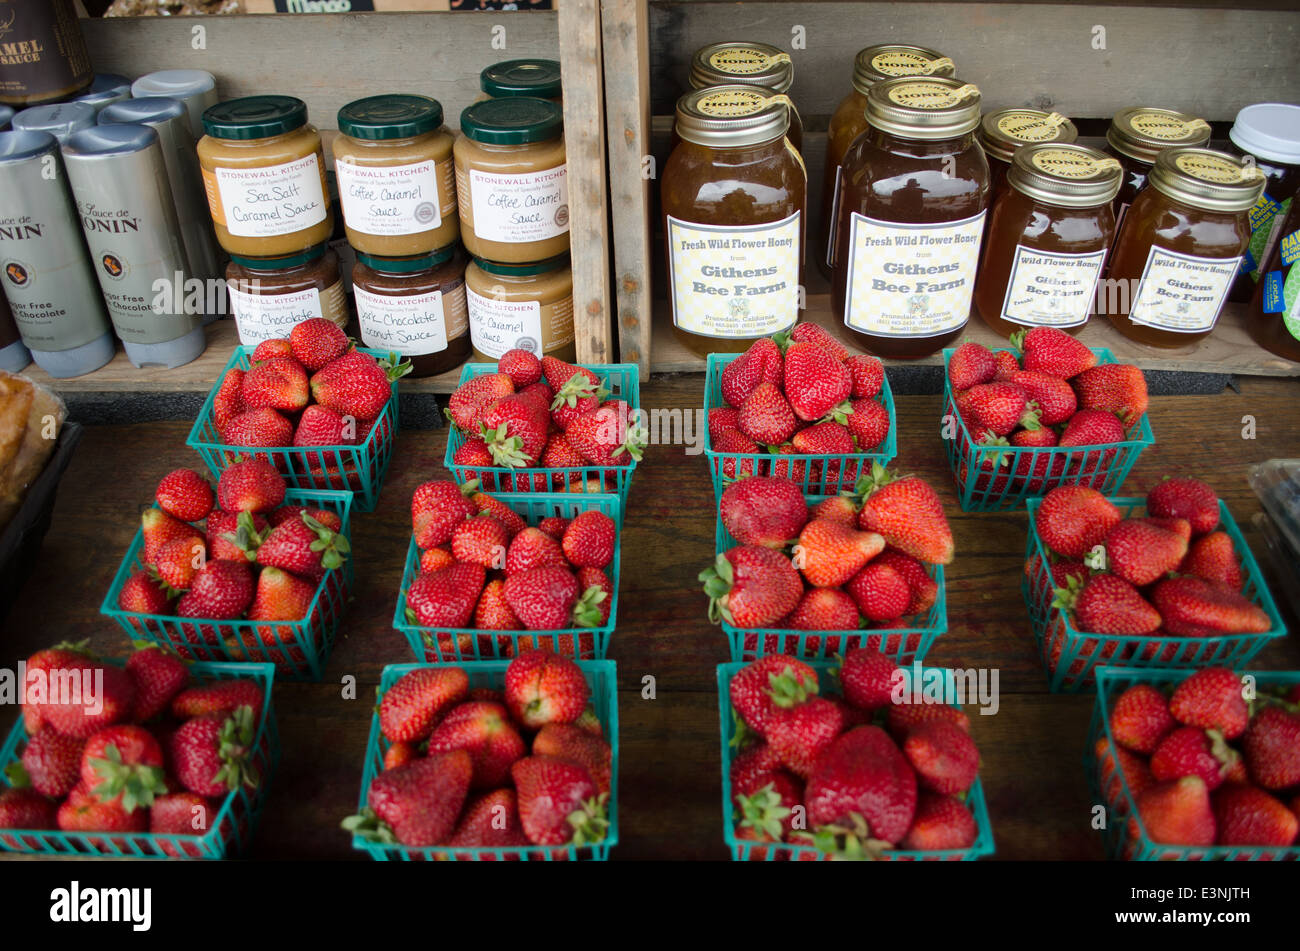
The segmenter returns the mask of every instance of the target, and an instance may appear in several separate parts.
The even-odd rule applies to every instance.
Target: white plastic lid
[[[1261,103],[1248,106],[1240,110],[1229,133],[1230,140],[1242,150],[1263,160],[1291,164],[1300,164],[1300,106],[1281,103]]]
[[[202,70],[188,69],[158,71],[145,75],[136,80],[132,86],[132,95],[137,98],[150,97],[166,97],[184,99],[203,93],[215,88],[215,80],[212,74]]]

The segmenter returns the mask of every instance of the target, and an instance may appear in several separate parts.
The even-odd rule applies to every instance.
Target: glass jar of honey
[[[1062,142],[1022,146],[1012,157],[1005,190],[993,205],[975,291],[975,306],[983,321],[1005,337],[1025,327],[1048,326],[1074,332],[1083,326],[1093,311],[1096,288],[1113,235],[1114,219],[1111,203],[1123,175],[1117,160],[1091,148]]]
[[[1114,201],[1117,237],[1123,223],[1124,217],[1133,201],[1146,184],[1147,177],[1156,158],[1162,151],[1169,148],[1202,147],[1210,140],[1211,128],[1205,120],[1172,110],[1150,107],[1139,106],[1122,109],[1114,115],[1106,133],[1107,145],[1105,150],[1119,160],[1124,169],[1124,179]]]
[[[1059,113],[1023,108],[997,110],[984,115],[977,133],[977,138],[985,152],[990,168],[990,209],[1004,190],[1013,155],[1022,145],[1052,142],[1072,144],[1077,139],[1077,129],[1071,120]]]
[[[689,81],[693,90],[722,85],[740,84],[762,87],[777,93],[788,93],[794,82],[794,70],[790,55],[770,44],[751,42],[720,42],[703,47],[696,52],[692,60]],[[786,135],[796,149],[802,151],[804,125],[797,108],[789,103],[790,121]]]
[[[1116,241],[1108,277],[1131,293],[1117,295],[1117,306],[1108,313],[1115,326],[1128,337],[1158,347],[1182,347],[1208,335],[1214,327],[1250,237],[1249,211],[1264,190],[1264,175],[1256,166],[1212,149],[1169,149],[1157,156],[1146,185],[1129,208]]]
[[[832,278],[832,307],[863,347],[880,356],[910,359],[932,355],[960,334],[969,317],[989,189],[989,166],[974,134],[980,119],[979,89],[954,78],[906,78],[878,82],[868,93],[867,118],[871,127],[848,149],[840,186],[841,211],[836,234],[836,260]]]
[[[730,85],[694,90],[677,102],[676,123],[682,140],[665,163],[661,186],[674,331],[683,344],[697,354],[743,351],[756,339],[794,326],[802,302],[800,269],[806,195],[806,173],[801,159],[785,135],[789,120],[786,97],[758,86]]]
[[[1300,362],[1300,269],[1294,266],[1300,259],[1300,202],[1292,202],[1276,233],[1271,252],[1261,267],[1261,278],[1257,285],[1250,308],[1249,331],[1258,344],[1273,353],[1291,361]]]

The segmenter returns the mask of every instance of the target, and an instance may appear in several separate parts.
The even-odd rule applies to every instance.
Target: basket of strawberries
[[[547,651],[528,651],[509,661],[489,661],[462,666],[390,665],[384,669],[366,752],[358,813],[342,823],[353,835],[353,846],[376,860],[501,861],[606,860],[617,840],[618,723],[616,674],[614,661],[574,661]]]
[[[242,851],[253,835],[280,752],[271,696],[274,668],[268,664],[186,663],[169,651],[153,646],[140,649],[124,661],[95,659],[82,645],[61,645],[35,653],[22,668],[23,711],[0,750],[0,850],[81,857],[221,859]]]
[[[153,507],[144,510],[139,528],[101,605],[101,613],[114,619],[130,639],[142,638],[173,649],[183,657],[196,660],[271,662],[286,680],[320,680],[352,586],[353,570],[349,556],[351,492],[287,488],[282,474],[261,457],[238,460],[221,473],[216,491],[194,470],[178,469],[160,480]]]
[[[1180,477],[1163,480],[1143,498],[1109,498],[1086,486],[1061,486],[1029,502],[1030,525],[1022,590],[1038,646],[1053,691],[1075,691],[1092,686],[1096,666],[1189,669],[1213,665],[1242,666],[1271,641],[1287,632],[1253,556],[1229,510],[1208,484],[1192,478]]]
[[[945,368],[943,428],[945,447],[963,511],[996,511],[1013,509],[1061,484],[1086,485],[1107,494],[1117,492],[1144,449],[1155,443],[1147,416],[1148,397],[1144,373],[1135,366],[1117,363],[1109,349],[1090,349],[1062,330],[1042,327],[1019,333],[1011,338],[1018,350],[991,350],[975,342],[944,350]]]
[[[236,460],[253,452],[276,467],[294,488],[318,490],[346,490],[356,493],[356,508],[364,513],[375,509],[398,429],[397,380],[412,367],[394,354],[354,347],[343,331],[325,318],[313,318],[295,325],[288,339],[264,340],[254,348],[238,346],[204,404],[186,441],[215,477]]]

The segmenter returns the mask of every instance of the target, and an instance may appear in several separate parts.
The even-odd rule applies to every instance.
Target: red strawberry
[[[1258,788],[1243,784],[1231,783],[1226,785],[1211,798],[1217,830],[1217,843],[1223,846],[1262,846],[1285,847],[1295,842],[1300,826],[1300,820],[1284,803]]]
[[[1149,521],[1141,519],[1128,519],[1119,523],[1106,535],[1105,544],[1109,570],[1137,587],[1144,587],[1179,566],[1188,550],[1186,539],[1177,534]]]
[[[557,392],[567,383],[577,376],[596,386],[601,385],[601,379],[596,373],[588,368],[575,365],[559,359],[553,356],[543,356],[540,362],[542,373],[548,385],[553,391]]]
[[[502,523],[490,515],[477,515],[462,522],[454,528],[450,544],[453,557],[458,561],[469,562],[488,568],[504,569],[508,542],[507,530]]]
[[[1071,613],[1076,629],[1090,633],[1133,636],[1152,633],[1161,626],[1161,616],[1136,588],[1118,576],[1102,574],[1093,576],[1084,582],[1081,589],[1069,588],[1058,591],[1054,605]]]
[[[737,627],[744,628],[768,626],[794,609],[802,594],[802,583],[797,572],[787,557],[773,549],[744,544],[718,555],[714,565],[701,573],[700,578],[710,599],[709,617],[716,622],[720,618]]]
[[[573,724],[561,723],[548,723],[542,727],[533,741],[532,755],[556,757],[578,763],[588,771],[600,793],[609,793],[612,773],[612,751],[609,743],[601,736],[592,734]]]
[[[855,601],[845,592],[836,588],[813,588],[804,592],[798,604],[783,621],[778,622],[778,626],[798,630],[844,631],[858,629],[859,612]],[[814,643],[814,639],[809,638],[806,643]]]
[[[541,567],[506,576],[504,596],[511,609],[528,630],[556,630],[575,626],[574,611],[581,593],[572,570],[560,567]]]
[[[528,526],[522,517],[504,502],[497,498],[484,492],[475,492],[469,497],[476,509],[480,513],[492,516],[505,527],[508,537],[512,538]]]
[[[616,542],[616,524],[610,516],[597,510],[588,510],[580,513],[573,518],[563,537],[562,544],[563,551],[570,564],[576,568],[585,567],[603,568],[613,561]]]
[[[994,382],[975,386],[963,392],[960,407],[963,416],[970,426],[987,429],[1000,436],[1006,436],[1019,426],[1031,429],[1039,427],[1037,411],[1029,403],[1027,391],[1013,382]]]
[[[57,828],[55,804],[49,799],[32,789],[20,788],[0,788],[0,829],[51,830]],[[0,844],[16,850],[24,847],[18,837],[0,836]]]
[[[345,332],[330,320],[323,318],[310,318],[296,324],[290,332],[289,339],[292,356],[309,372],[316,372],[348,351],[349,341]]]
[[[156,562],[158,554],[162,547],[173,540],[197,541],[202,545],[202,537],[199,531],[187,523],[179,520],[157,508],[144,509],[141,515],[141,520],[143,543],[143,559],[147,565]]]
[[[922,788],[941,794],[956,794],[965,792],[974,783],[979,767],[979,753],[969,734],[949,721],[942,720],[929,720],[915,725],[908,733],[902,745],[903,752],[917,773],[917,781]]]
[[[856,648],[847,652],[840,667],[839,678],[846,700],[853,706],[861,710],[872,711],[888,707],[892,703],[899,676],[899,670],[893,661],[878,651],[864,648]]]
[[[502,788],[481,795],[468,801],[465,806],[459,822],[451,836],[446,841],[447,847],[460,848],[482,847],[487,848],[515,848],[529,845],[528,839],[524,834],[518,813],[517,798],[513,788]],[[490,853],[479,856],[485,860],[493,857]]]
[[[86,832],[95,831],[127,834],[146,831],[149,826],[148,809],[138,809],[129,812],[123,808],[119,799],[101,801],[84,787],[78,786],[58,808],[56,819],[59,830],[71,832]]]
[[[922,790],[919,795],[913,824],[901,843],[902,849],[919,851],[958,850],[970,848],[978,838],[978,829],[974,816],[964,802],[956,796],[937,794]]]
[[[737,838],[754,841],[777,842],[787,840],[799,825],[797,813],[802,813],[803,786],[797,777],[782,769],[774,769],[743,785],[732,784],[732,797],[735,808],[735,834]]]
[[[848,398],[852,390],[852,379],[849,371],[835,354],[816,344],[794,342],[784,352],[784,390],[787,401],[797,417],[805,421],[814,421],[824,416],[835,406]]]
[[[978,343],[967,342],[958,346],[948,359],[947,374],[953,391],[961,391],[993,380],[996,370],[996,362],[993,354],[989,349]]]
[[[204,716],[225,716],[244,706],[249,707],[259,716],[264,702],[264,695],[260,686],[254,681],[239,679],[228,679],[188,688],[179,693],[171,702],[170,708],[172,716],[178,719],[187,719]]]
[[[274,338],[262,341],[256,346],[250,357],[250,364],[260,364],[273,359],[292,357],[292,344],[287,338]]]
[[[783,443],[797,431],[798,423],[793,411],[779,387],[772,383],[760,382],[749,394],[739,408],[737,427],[741,432],[758,443],[772,445]]]
[[[993,380],[1000,382],[1011,380],[1015,372],[1021,369],[1021,365],[1015,353],[1008,350],[999,350],[994,353],[996,369]]]
[[[432,847],[446,842],[453,832],[468,792],[473,768],[471,756],[463,749],[428,756],[401,767],[383,772],[372,781],[367,797],[368,809],[344,821],[343,827],[364,837],[416,848]]]
[[[509,376],[516,390],[520,390],[541,380],[543,373],[541,362],[533,352],[517,349],[513,349],[503,353],[498,362],[498,372]]]
[[[269,512],[282,504],[285,496],[285,483],[279,472],[264,459],[250,458],[233,463],[222,474],[218,483],[218,502],[221,510],[234,513],[245,511],[256,513]]]
[[[1133,425],[1147,410],[1149,401],[1145,378],[1140,368],[1125,364],[1106,364],[1093,367],[1082,372],[1072,381],[1077,394],[1080,409],[1100,409],[1115,413],[1125,425]]]
[[[1012,375],[1010,381],[1024,389],[1039,411],[1039,422],[1044,425],[1053,425],[1070,420],[1077,408],[1077,398],[1070,384],[1060,377],[1039,371],[1027,370],[1019,370]]]
[[[1063,447],[1107,445],[1124,441],[1126,437],[1124,426],[1113,412],[1096,409],[1081,409],[1071,417],[1060,437],[1058,444]],[[1107,453],[1106,458],[1112,458]]]
[[[99,731],[129,718],[134,700],[135,689],[128,675],[119,667],[85,665],[71,669],[59,684],[51,680],[46,702],[40,707],[41,721],[68,737],[86,739]]]
[[[1219,787],[1239,762],[1238,756],[1216,731],[1207,732],[1195,727],[1186,726],[1175,729],[1165,736],[1152,754],[1150,766],[1153,779],[1163,782],[1194,774],[1204,780],[1208,789],[1212,791]]]
[[[198,570],[204,566],[207,556],[204,540],[197,536],[183,538],[177,538],[165,543],[155,553],[154,566],[160,581],[176,592],[189,589]]]
[[[171,836],[180,835],[202,837],[214,826],[217,813],[221,810],[219,804],[192,793],[182,791],[170,793],[156,797],[150,810],[150,821],[149,830],[152,834]],[[167,856],[178,857],[185,855],[197,858],[197,847],[188,844],[165,841],[159,843],[160,848]]]
[[[132,613],[156,615],[171,615],[173,611],[173,599],[160,581],[155,578],[146,570],[141,570],[132,574],[124,584],[118,596],[118,607],[124,611]]]
[[[275,357],[252,365],[245,375],[241,390],[241,397],[246,410],[268,408],[285,412],[295,412],[307,406],[309,398],[307,373],[298,361],[290,357]]]
[[[714,407],[709,410],[708,417],[708,432],[710,439],[716,439],[721,432],[728,429],[736,429],[738,426],[739,410],[731,407]]]
[[[1156,843],[1184,846],[1212,846],[1215,840],[1216,826],[1206,785],[1200,777],[1189,776],[1166,783],[1161,783],[1144,790],[1137,800],[1138,813],[1149,837]]]
[[[214,506],[214,494],[211,486],[202,476],[190,469],[183,468],[172,471],[159,482],[155,495],[159,507],[170,515],[184,522],[195,522],[206,518]]]
[[[546,444],[550,422],[548,414],[535,403],[516,394],[501,399],[482,415],[482,435],[497,466],[512,468],[536,465]]]
[[[247,619],[254,621],[288,621],[299,620],[307,617],[319,585],[302,579],[287,571],[274,567],[266,567],[258,575],[254,599],[247,612]],[[276,627],[260,627],[258,633],[264,643],[273,646],[283,641],[292,641],[294,636],[292,624]]]
[[[871,561],[847,582],[846,590],[853,598],[864,616],[870,621],[884,621],[903,616],[911,600],[911,592],[907,582],[895,569],[886,564]]]
[[[830,825],[852,827],[854,814],[864,820],[871,839],[892,843],[901,841],[912,824],[916,808],[917,786],[915,774],[900,750],[882,729],[872,726],[859,726],[838,737],[819,758],[808,780],[805,796],[808,824],[813,828]]]
[[[1300,784],[1300,717],[1275,706],[1267,706],[1254,716],[1242,739],[1242,746],[1250,776],[1258,785],[1270,790],[1280,791]]]
[[[519,630],[523,626],[509,606],[504,594],[505,580],[497,579],[488,582],[480,595],[473,614],[472,627],[482,630]]]
[[[432,480],[419,485],[413,494],[411,506],[413,533],[417,545],[424,550],[449,542],[456,526],[466,519],[477,515],[477,508],[458,484],[447,480]]]
[[[282,447],[292,445],[293,425],[282,415],[272,408],[261,408],[244,411],[230,420],[220,433],[223,442],[230,445],[244,447]]]
[[[1166,478],[1147,494],[1147,510],[1150,516],[1187,519],[1194,536],[1204,535],[1214,530],[1219,522],[1219,501],[1217,495],[1209,485],[1192,477]]]
[[[184,722],[167,740],[167,755],[178,782],[190,792],[209,798],[222,796],[241,787],[256,788],[259,782],[258,770],[250,760],[256,730],[253,709],[245,706],[235,710],[227,717],[211,716],[197,717]]]
[[[876,561],[893,569],[901,575],[908,584],[910,595],[909,602],[903,614],[909,616],[929,611],[937,598],[938,590],[937,584],[921,562],[907,554],[891,549],[887,549],[877,557]]]
[[[1145,758],[1119,746],[1115,747],[1116,755],[1111,755],[1111,744],[1102,736],[1096,743],[1094,749],[1099,770],[1100,786],[1113,808],[1118,807],[1123,797],[1120,785],[1116,777],[1116,768],[1120,770],[1131,794],[1135,798],[1155,782]]]
[[[892,477],[880,464],[874,464],[872,474],[864,479],[866,494],[859,516],[859,528],[881,534],[889,545],[925,562],[935,564],[949,564],[953,556],[952,536],[939,497],[927,483],[915,476]]]
[[[1043,543],[1053,551],[1068,558],[1080,560],[1099,544],[1121,519],[1119,509],[1098,491],[1089,487],[1069,485],[1052,489],[1042,499],[1035,517],[1035,527]]]
[[[774,696],[790,697],[796,703],[819,691],[816,673],[809,665],[796,659],[781,655],[767,655],[751,663],[736,673],[729,685],[729,697],[734,709],[748,726],[760,733],[764,733],[775,709]]]
[[[810,518],[833,520],[852,527],[857,527],[858,509],[852,498],[844,495],[836,495],[823,500],[813,507]]]
[[[469,690],[469,682],[465,671],[457,666],[419,668],[406,673],[383,694],[379,706],[380,727],[383,736],[391,742],[419,742],[428,738],[437,722],[451,709],[464,700]]]
[[[884,367],[880,360],[873,356],[862,354],[848,357],[844,362],[850,373],[852,384],[851,396],[855,399],[873,399],[883,389]]]
[[[299,505],[284,505],[270,513],[266,521],[273,527],[279,526],[287,521],[299,521],[304,514],[314,519],[333,531],[340,531],[342,527],[342,521],[336,512]]]
[[[811,774],[819,757],[843,731],[847,725],[845,711],[832,700],[817,696],[798,702],[787,696],[775,696],[774,701],[776,706],[767,720],[765,734],[768,745],[777,755],[785,767],[798,776],[806,778]]]
[[[510,721],[506,708],[498,702],[464,702],[450,710],[434,729],[428,740],[429,755],[461,749],[469,753],[473,762],[471,789],[491,789],[508,782],[511,766],[528,752],[523,740]]]
[[[224,374],[213,398],[213,422],[218,433],[223,433],[230,422],[246,410],[242,400],[242,386],[246,371],[234,367]]]
[[[127,812],[150,806],[155,796],[167,792],[163,776],[163,752],[156,739],[146,729],[131,725],[116,725],[97,732],[86,741],[80,765],[80,779],[83,786],[103,801],[118,799]]]
[[[529,729],[537,729],[549,723],[571,723],[582,714],[590,695],[590,689],[578,665],[568,658],[544,651],[533,650],[522,653],[511,662],[506,671],[505,682],[506,704],[517,721]]]
[[[1231,538],[1226,532],[1215,531],[1198,538],[1190,547],[1186,557],[1178,568],[1179,573],[1192,575],[1210,583],[1222,586],[1234,592],[1239,592],[1243,584],[1242,570]]]
[[[128,658],[125,669],[135,688],[132,719],[138,722],[144,722],[152,719],[168,709],[174,697],[186,687],[190,680],[189,668],[173,653],[160,647],[143,647]]]
[[[552,433],[548,438],[539,460],[538,465],[543,468],[560,469],[573,469],[583,467],[587,465],[586,459],[569,443],[562,433]],[[553,478],[557,486],[563,484],[564,481],[558,473]],[[575,478],[577,474],[570,474],[570,481]]]
[[[740,543],[781,548],[797,538],[808,519],[808,510],[800,489],[789,480],[763,476],[755,476],[734,481],[724,489],[719,505],[719,515],[727,531]]]
[[[555,846],[569,843],[578,847],[600,843],[607,833],[608,823],[605,814],[605,796],[598,793],[596,785],[587,770],[577,763],[552,757],[535,755],[520,760],[513,765],[511,772],[517,791],[520,817],[525,834],[533,844]]]
[[[1152,591],[1151,598],[1164,620],[1164,624],[1171,634],[1220,633],[1262,633],[1271,629],[1272,623],[1268,615],[1259,607],[1238,593],[1209,583],[1199,578],[1185,576],[1160,580]]]
[[[1249,721],[1249,708],[1244,698],[1241,676],[1224,667],[1212,667],[1196,671],[1176,687],[1169,701],[1169,711],[1181,724],[1219,731],[1227,741],[1235,739],[1246,731]]]
[[[845,424],[855,442],[856,451],[863,452],[871,451],[884,442],[889,433],[890,423],[888,410],[881,404],[872,399],[853,399],[850,404],[852,412],[847,415]]]
[[[580,371],[576,369],[566,381],[556,388],[552,400],[545,406],[551,415],[551,421],[561,431],[566,430],[573,420],[595,410],[608,393],[598,377],[590,371]]]
[[[759,382],[768,382],[780,387],[784,379],[784,360],[780,349],[771,338],[758,338],[750,345],[749,349],[724,366],[721,376],[721,393],[728,406],[739,408]]]
[[[343,416],[331,409],[314,403],[302,412],[292,440],[294,446],[303,447],[354,445],[357,441],[356,418]],[[313,465],[333,466],[337,467],[346,464],[346,454],[326,453],[313,453],[308,456]]]
[[[509,376],[504,373],[495,373],[473,378],[458,386],[449,399],[447,414],[452,423],[462,432],[468,435],[477,436],[481,430],[480,423],[487,409],[516,390]]]
[[[631,410],[627,403],[620,400],[611,400],[594,411],[574,420],[565,432],[565,439],[591,464],[605,466],[627,465],[642,458],[642,449],[645,443],[644,435],[632,425]]]
[[[875,532],[864,532],[835,521],[815,519],[804,526],[795,549],[795,566],[801,570],[808,583],[816,587],[836,587],[847,582],[884,549],[885,540]]]
[[[189,591],[182,596],[176,607],[177,614],[183,617],[219,620],[229,620],[239,618],[253,601],[255,584],[247,561],[210,560],[196,572]]]
[[[484,440],[479,436],[475,435],[468,438],[453,454],[453,464],[457,466],[476,467],[496,467],[496,462]],[[475,469],[471,469],[466,473],[467,477],[480,480],[486,486],[495,487],[496,474],[479,472]]]
[[[896,740],[902,741],[913,727],[920,723],[935,719],[950,721],[969,733],[969,719],[961,709],[944,704],[928,703],[911,704],[909,694],[904,694],[902,700],[893,702],[887,709],[886,728]]]
[[[735,430],[725,430],[713,439],[712,449],[718,453],[761,453],[764,449],[737,429]],[[754,461],[748,459],[740,460],[728,458],[722,462],[722,472],[725,479],[734,480],[754,475]]]
[[[1128,688],[1116,699],[1110,714],[1110,727],[1113,738],[1122,746],[1137,753],[1152,754],[1162,739],[1177,727],[1177,723],[1170,712],[1168,701],[1159,690],[1149,684],[1138,684]]]
[[[539,528],[529,527],[518,533],[510,543],[507,550],[505,568],[507,575],[515,575],[531,569],[543,567],[567,567],[567,562],[561,542],[544,532]]]
[[[332,361],[310,377],[310,392],[317,402],[345,416],[368,420],[377,417],[384,409],[392,394],[392,383],[412,369],[409,360],[396,363],[392,360],[378,361],[368,354],[353,350]]]
[[[1038,327],[1018,332],[1011,337],[1011,344],[1023,353],[1023,365],[1025,370],[1044,372],[1063,379],[1070,379],[1097,365],[1097,356],[1088,348],[1065,331],[1048,327]]]
[[[837,360],[842,362],[849,358],[849,350],[823,327],[811,322],[805,321],[795,325],[788,333],[788,341],[814,344],[821,347],[831,354]]]
[[[607,625],[611,612],[614,593],[614,588],[611,580],[600,568],[582,567],[576,573],[580,596],[579,602],[575,609],[575,619],[580,626],[594,627]]]
[[[1019,429],[1012,433],[1009,440],[1011,446],[1026,448],[1048,448],[1058,445],[1059,438],[1055,431],[1045,427],[1035,430]],[[1023,465],[1017,468],[1017,474],[1025,474],[1020,471]]]
[[[832,420],[825,420],[806,427],[795,433],[792,439],[792,446],[798,454],[846,454],[856,451],[852,435],[846,426]],[[828,474],[828,481],[839,481]],[[852,418],[850,413],[846,418]]]
[[[422,574],[413,581],[406,592],[407,617],[410,622],[425,627],[448,628],[463,628],[468,625],[486,580],[486,571],[482,565],[458,562],[435,572]]]
[[[39,793],[58,799],[67,796],[78,784],[81,778],[81,757],[84,744],[83,740],[65,736],[49,726],[28,739],[19,764],[12,764],[4,773],[17,787],[29,786]]]
[[[391,743],[384,754],[383,765],[384,770],[396,769],[421,757],[418,745],[406,742]]]

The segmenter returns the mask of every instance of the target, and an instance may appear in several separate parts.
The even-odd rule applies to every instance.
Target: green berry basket
[[[1190,674],[1187,670],[1122,668],[1106,666],[1096,670],[1097,691],[1083,762],[1094,804],[1105,807],[1105,823],[1101,830],[1106,854],[1111,860],[1155,861],[1300,861],[1300,842],[1289,847],[1237,846],[1192,847],[1158,843],[1152,840],[1136,809],[1136,801],[1122,767],[1112,754],[1117,745],[1110,728],[1110,711],[1114,702],[1123,691],[1136,684],[1149,684],[1167,693]],[[1254,680],[1256,689],[1263,694],[1273,688],[1289,688],[1300,683],[1300,672],[1245,671]],[[1095,748],[1100,739],[1106,740],[1112,767],[1104,778]]]
[[[1141,669],[1166,668],[1188,670],[1210,666],[1240,667],[1250,662],[1269,642],[1286,635],[1286,628],[1257,563],[1226,504],[1220,499],[1220,528],[1231,537],[1243,578],[1242,594],[1266,612],[1272,622],[1269,632],[1225,635],[1217,637],[1141,636],[1107,635],[1078,631],[1066,612],[1053,606],[1054,590],[1047,547],[1036,530],[1036,517],[1041,499],[1027,499],[1029,517],[1026,562],[1021,587],[1039,653],[1046,667],[1050,689],[1054,692],[1076,692],[1093,689],[1098,665]],[[1146,515],[1146,499],[1138,497],[1110,498],[1125,518]]]
[[[865,628],[848,632],[832,632],[768,628],[737,628],[723,619],[721,625],[727,637],[732,661],[751,661],[767,654],[785,654],[807,659],[831,659],[849,649],[867,647],[880,651],[902,667],[923,661],[939,636],[947,631],[946,590],[943,565],[925,565],[927,571],[937,584],[938,590],[935,602],[926,613],[908,619],[909,627],[884,629]],[[720,555],[740,544],[728,531],[719,516],[716,521],[715,555]],[[805,501],[811,507],[832,496],[822,495],[805,495]]]
[[[770,844],[737,838],[732,798],[730,773],[733,759],[741,751],[736,748],[736,715],[730,702],[729,683],[746,664],[733,662],[719,665],[717,671],[721,740],[722,804],[724,837],[734,861],[825,861],[830,857],[811,844],[778,843]],[[992,855],[995,849],[991,825],[981,781],[978,777],[965,796],[965,801],[975,818],[978,832],[975,842],[967,849],[926,851],[896,849],[882,851],[881,859],[891,861],[971,861]],[[829,660],[807,660],[816,672],[823,692],[839,685],[831,672],[839,664]],[[913,668],[903,667],[907,684],[918,669],[926,675],[940,674],[945,682],[945,696],[957,695],[951,671],[935,668]]]
[[[449,432],[444,464],[460,484],[478,478],[484,490],[493,493],[527,493],[567,491],[571,494],[614,494],[618,500],[618,511],[614,518],[621,524],[637,462],[631,459],[626,465],[547,468],[521,468],[468,466],[454,462],[455,455],[468,439],[452,424]],[[625,401],[633,412],[640,411],[639,370],[636,364],[579,364],[599,376],[610,393],[610,398]],[[496,363],[466,363],[463,368],[458,386],[478,377],[498,372]]]
[[[245,851],[257,826],[280,755],[280,740],[272,703],[274,667],[270,664],[197,663],[189,665],[194,679],[202,683],[235,679],[254,680],[263,691],[264,698],[251,760],[261,778],[255,789],[240,788],[225,795],[208,832],[201,836],[144,833],[68,832],[57,830],[0,830],[0,850],[49,856],[101,857],[123,859],[198,859],[221,860]],[[0,784],[11,785],[4,772],[12,763],[19,762],[28,735],[20,716],[0,749]],[[121,667],[126,660],[107,660],[103,663]]]
[[[1095,447],[1053,447],[1037,448],[977,445],[956,406],[947,371],[954,348],[944,348],[944,407],[942,417],[944,446],[963,511],[1005,511],[1023,508],[1029,499],[1038,498],[1059,485],[1087,485],[1109,495],[1119,490],[1144,449],[1156,442],[1146,412],[1128,428],[1126,441]],[[1092,348],[1100,365],[1118,362],[1109,348]]]
[[[203,661],[250,662],[271,662],[284,680],[319,682],[353,586],[353,559],[349,554],[342,567],[328,572],[320,582],[306,619],[278,621],[220,620],[141,614],[119,608],[119,595],[130,577],[143,566],[144,541],[142,528],[138,530],[100,607],[100,613],[112,618],[131,640],[143,638],[173,650],[185,658]],[[288,489],[284,500],[286,505],[301,505],[336,512],[342,521],[341,535],[350,541],[350,516],[353,494],[343,491]]]
[[[612,750],[612,764],[608,811],[608,831],[604,841],[588,846],[536,846],[491,848],[413,847],[375,842],[355,833],[352,838],[353,848],[364,852],[377,861],[605,861],[618,841],[618,808],[619,734],[616,665],[612,660],[577,661],[591,691],[591,702]],[[384,770],[384,756],[390,744],[382,735],[376,704],[366,749],[358,811],[366,809],[371,782]],[[508,661],[486,661],[463,665],[471,688],[503,689]],[[408,672],[431,665],[423,664],[403,664],[385,666],[379,688],[380,697]]]
[[[406,639],[417,660],[428,663],[460,663],[513,657],[522,650],[533,648],[547,649],[577,660],[603,659],[616,625],[621,554],[621,526],[619,522],[619,497],[612,494],[533,493],[527,494],[494,493],[494,497],[505,503],[531,526],[552,515],[571,519],[585,510],[601,511],[616,521],[614,559],[605,570],[614,588],[608,621],[599,627],[579,627],[557,630],[488,631],[468,628],[435,629],[418,625],[408,613],[406,591],[420,573],[420,551],[414,539],[410,540],[393,625]]]
[[[222,379],[230,369],[248,370],[254,347],[236,347],[205,401],[186,440],[187,445],[199,455],[215,479],[230,465],[244,455],[254,455],[266,459],[282,473],[289,485],[302,489],[352,491],[356,496],[354,504],[358,512],[370,512],[375,509],[392,453],[398,429],[398,381],[393,381],[391,395],[383,412],[361,444],[340,446],[240,447],[224,443],[215,424],[213,406]],[[387,351],[356,348],[380,360],[389,356]]]

